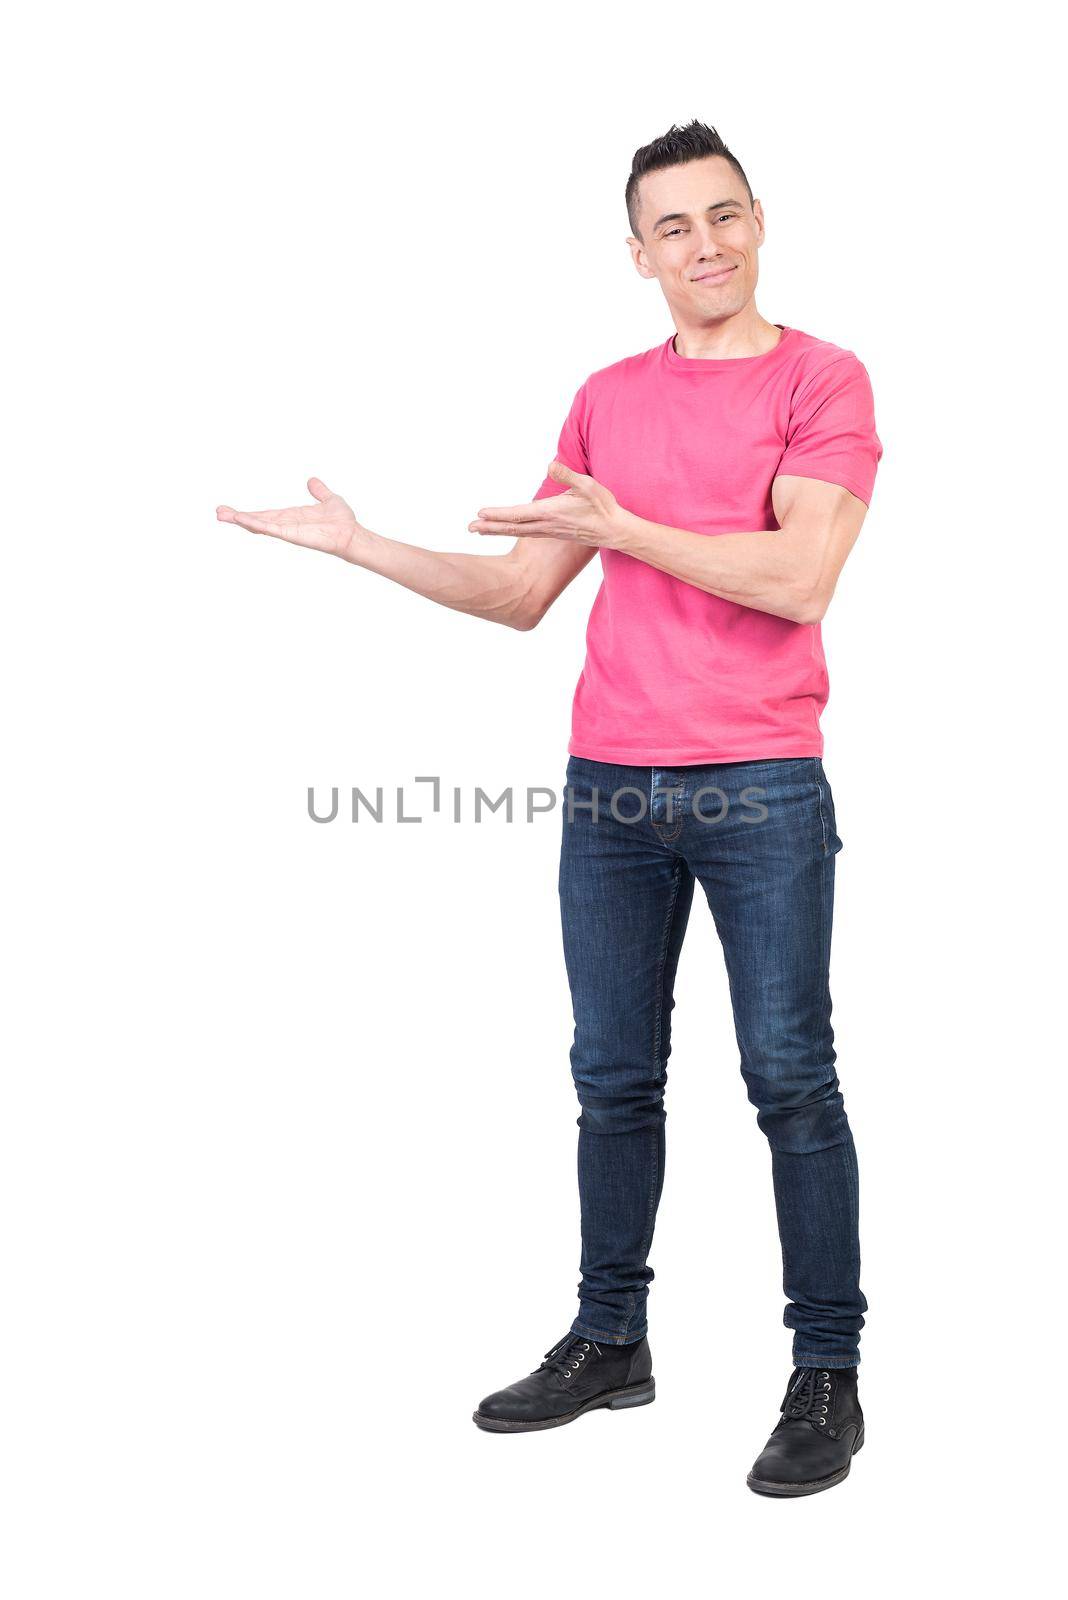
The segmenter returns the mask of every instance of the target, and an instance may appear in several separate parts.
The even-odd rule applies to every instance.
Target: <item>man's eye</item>
[[[663,237],[669,237],[673,234],[682,230],[676,228],[668,231]]]
[[[733,220],[735,214],[731,213],[722,213],[717,217],[716,221],[722,220],[725,218],[728,220]]]

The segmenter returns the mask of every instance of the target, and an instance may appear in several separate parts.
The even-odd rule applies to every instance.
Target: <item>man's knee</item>
[[[652,1064],[590,1055],[572,1051],[572,1074],[577,1096],[582,1109],[578,1120],[580,1128],[589,1133],[617,1135],[659,1125],[665,1120],[664,1097],[666,1074],[657,1071]]]
[[[850,1136],[840,1085],[832,1064],[815,1062],[810,1064],[794,1063],[790,1070],[766,1071],[743,1066],[749,1098],[757,1109],[757,1123],[774,1150],[790,1154],[805,1154],[846,1142]]]

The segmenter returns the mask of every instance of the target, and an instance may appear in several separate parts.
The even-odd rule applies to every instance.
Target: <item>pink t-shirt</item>
[[[653,522],[709,535],[777,528],[770,489],[780,472],[841,484],[868,504],[881,454],[868,371],[852,352],[787,326],[775,348],[760,355],[729,359],[683,358],[674,350],[674,334],[662,344],[591,373],[577,392],[559,438],[558,459],[609,487],[624,508]],[[596,760],[636,765],[678,765],[823,754],[819,717],[828,697],[828,682],[819,624],[797,623],[717,597],[618,550],[601,549],[603,576],[587,623],[585,664],[574,693],[569,753]],[[534,499],[565,492],[547,475]]]

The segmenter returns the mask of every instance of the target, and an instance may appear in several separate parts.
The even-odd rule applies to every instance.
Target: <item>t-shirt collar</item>
[[[666,341],[663,347],[663,354],[666,365],[680,371],[708,371],[713,372],[744,368],[755,363],[770,362],[777,358],[784,349],[792,345],[793,331],[788,325],[773,324],[782,330],[778,344],[771,349],[756,355],[730,358],[696,358],[680,356],[674,348],[674,332]]]

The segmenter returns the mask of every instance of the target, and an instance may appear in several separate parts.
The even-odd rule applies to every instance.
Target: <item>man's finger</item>
[[[266,508],[250,514],[263,519],[275,519],[288,514],[287,510],[271,508]],[[237,512],[230,506],[219,506],[216,512],[220,520],[234,520],[238,517],[246,514]],[[307,510],[314,510],[310,506]]]
[[[332,493],[323,482],[322,480],[316,477],[312,477],[307,480],[307,486],[310,493],[314,496],[316,500],[321,501],[331,497]]]
[[[469,525],[469,531],[486,536],[518,537],[536,536],[563,538],[570,537],[554,524],[540,522],[536,523],[526,522],[520,525],[495,524],[476,521]]]
[[[226,508],[233,513],[228,517],[219,519],[230,521],[250,531],[259,533],[285,537],[283,526],[277,522],[269,520],[263,516],[253,513],[247,513]]]
[[[477,518],[513,522],[543,520],[545,515],[544,502],[532,503],[511,506],[480,508],[477,514]]]
[[[589,475],[577,472],[558,459],[554,459],[549,466],[547,474],[556,481],[565,482],[577,487],[591,482]]]

